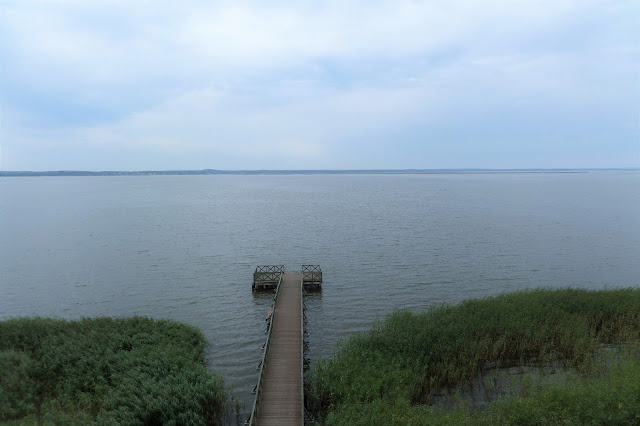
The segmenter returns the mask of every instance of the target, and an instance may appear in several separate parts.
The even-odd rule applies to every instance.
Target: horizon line
[[[130,170],[89,170],[71,169],[49,170],[28,170],[6,171],[0,170],[0,176],[21,176],[72,175],[138,175],[161,174],[167,175],[178,174],[192,174],[196,175],[219,174],[360,174],[372,173],[389,174],[411,174],[481,172],[557,172],[618,171],[639,171],[640,167],[601,167],[597,168],[589,167],[574,168],[570,167],[556,167],[552,168],[421,168],[381,169],[376,168],[368,169],[209,169],[172,169],[156,170],[152,169]]]

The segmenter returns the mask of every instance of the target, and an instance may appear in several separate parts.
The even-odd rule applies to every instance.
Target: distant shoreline
[[[394,174],[497,174],[520,173],[586,173],[596,171],[639,171],[639,168],[609,168],[605,169],[401,169],[395,170],[391,169],[349,170],[217,170],[213,169],[195,170],[157,170],[135,171],[79,171],[71,170],[49,171],[0,171],[0,177],[63,176],[142,176],[165,175],[315,175]]]

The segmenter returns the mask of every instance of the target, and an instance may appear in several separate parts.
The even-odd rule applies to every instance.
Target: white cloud
[[[385,2],[326,2],[319,6],[312,3],[294,3],[265,6],[254,3],[218,2],[210,4],[197,1],[173,2],[28,2],[15,2],[5,10],[5,30],[19,54],[21,69],[28,70],[30,65],[48,65],[63,79],[65,75],[77,82],[103,83],[142,79],[156,75],[197,76],[202,79],[209,72],[235,72],[239,68],[278,68],[295,66],[315,58],[343,58],[350,60],[366,57],[381,58],[421,55],[457,46],[467,49],[485,49],[495,45],[508,45],[562,25],[563,21],[579,19],[585,11],[593,8],[593,2],[549,1],[508,1],[418,2],[401,0]]]
[[[632,97],[623,88],[637,92],[637,32],[628,16],[635,9],[631,1],[512,0],[462,1],[378,1],[272,2],[130,1],[119,0],[73,1],[6,1],[0,20],[0,60],[6,65],[2,103],[21,119],[4,132],[14,153],[19,145],[49,144],[126,145],[173,151],[211,152],[247,162],[247,155],[299,160],[312,157],[330,160],[347,143],[365,147],[372,135],[392,133],[408,126],[427,126],[464,119],[464,115],[525,103],[539,109],[563,106],[569,109],[618,104],[627,107]],[[98,105],[110,112],[91,120],[73,120],[87,106]],[[48,113],[53,125],[38,121]],[[55,120],[71,104],[64,120]],[[385,149],[395,149],[392,141]]]
[[[368,129],[374,129],[402,118],[416,102],[415,95],[406,89],[396,90],[362,90],[353,92],[339,93],[319,87],[307,87],[306,92],[314,94],[303,98],[293,98],[291,102],[269,107],[254,104],[255,99],[238,97],[232,92],[223,92],[209,88],[190,92],[169,100],[148,110],[132,114],[117,122],[85,127],[76,131],[71,138],[75,140],[84,140],[88,143],[125,143],[143,145],[153,145],[172,150],[199,149],[204,147],[208,150],[240,158],[249,155],[298,159],[313,157],[324,160],[331,155],[330,146],[334,143],[357,135],[366,121]]]

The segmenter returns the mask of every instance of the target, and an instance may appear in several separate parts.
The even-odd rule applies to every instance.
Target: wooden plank
[[[302,296],[300,286],[302,273],[284,273],[277,300],[274,308],[275,312],[269,352],[269,358],[265,367],[257,420],[258,425],[276,424],[281,425],[300,425],[303,420],[301,416],[303,402],[301,397],[302,391],[301,363],[302,359],[301,347],[302,337],[300,327],[302,313],[300,300]]]

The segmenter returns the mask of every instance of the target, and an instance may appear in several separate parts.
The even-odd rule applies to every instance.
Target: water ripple
[[[210,366],[224,376],[245,406],[250,406],[265,334],[264,313],[272,297],[250,293],[251,275],[256,264],[282,264],[294,271],[303,263],[321,263],[325,275],[324,291],[307,297],[310,357],[331,356],[337,341],[368,328],[395,308],[417,309],[536,286],[568,286],[592,288],[639,285],[640,227],[639,173],[611,173],[510,175],[288,176],[164,176],[150,177],[0,179],[0,236],[0,275],[1,279],[0,318],[33,315],[63,317],[144,315],[188,322],[202,329],[211,344],[207,356]]]

